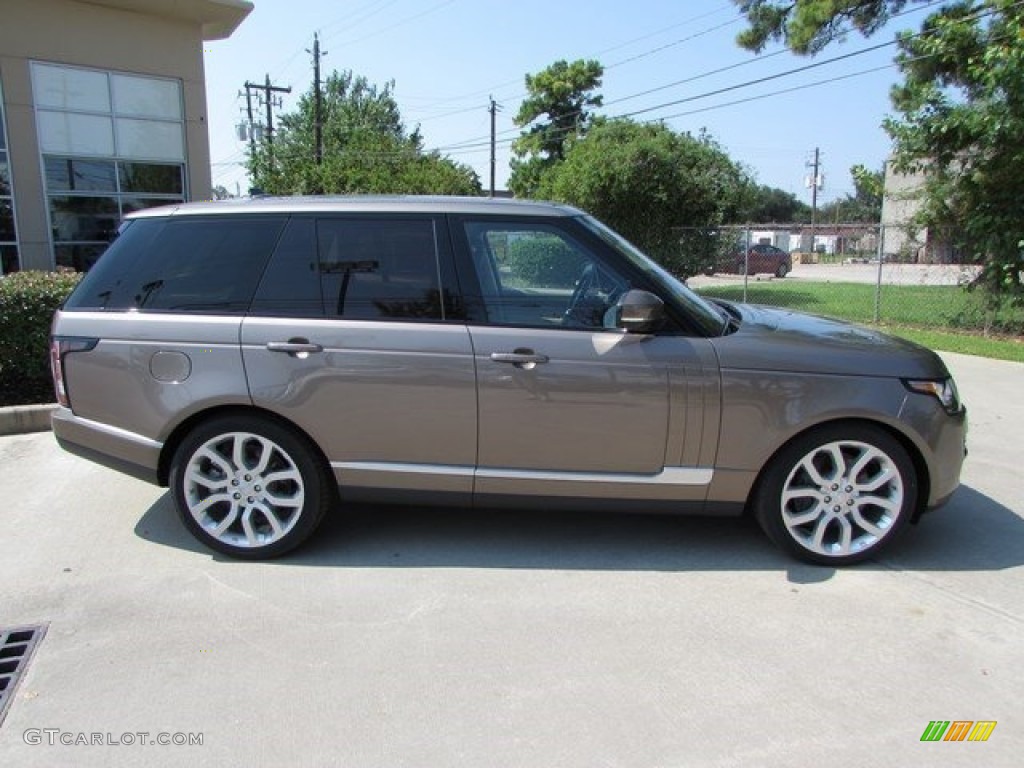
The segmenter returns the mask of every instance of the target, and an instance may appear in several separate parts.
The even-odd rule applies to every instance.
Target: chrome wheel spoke
[[[824,551],[824,537],[828,530],[831,520],[827,515],[822,515],[814,529],[814,534],[811,541],[813,548],[817,551]]]
[[[212,506],[217,503],[226,502],[230,503],[232,500],[230,494],[226,493],[220,494],[212,494],[193,506],[192,511],[196,516],[203,514]]]
[[[875,491],[895,477],[895,470],[891,467],[887,466],[877,474],[865,482],[855,482],[854,486],[859,492],[871,491]]]
[[[243,470],[248,469],[245,460],[245,445],[248,439],[248,435],[238,434],[233,435],[232,450],[232,461],[236,470]]]
[[[258,504],[253,508],[258,510],[270,525],[273,531],[273,537],[277,539],[284,531],[284,527],[282,523],[278,518],[272,509],[262,504]]]
[[[857,508],[851,515],[855,523],[863,530],[867,533],[875,537],[880,538],[885,534],[887,527],[881,527],[865,518]]]
[[[211,491],[215,491],[227,488],[229,481],[228,477],[216,478],[212,478],[193,467],[189,473],[188,480],[196,484],[201,485]]]
[[[269,492],[265,492],[262,497],[275,507],[283,507],[296,508],[301,507],[303,501],[301,496],[278,496]]]
[[[837,543],[838,554],[848,554],[851,550],[853,538],[853,527],[850,522],[846,517],[841,517],[836,520],[840,529],[840,537]]]
[[[261,475],[265,472],[268,465],[276,450],[276,445],[265,439],[259,437],[259,442],[261,449],[260,457],[257,463],[252,469],[254,474]]]
[[[233,474],[233,470],[229,462],[220,454],[211,447],[209,447],[215,443],[211,442],[198,451],[195,457],[205,459],[216,466],[227,478]],[[194,467],[198,462],[193,462]]]
[[[902,505],[902,494],[897,498],[893,498],[877,496],[861,496],[858,506],[875,506],[883,508],[893,515],[897,514]]]
[[[791,513],[787,514],[786,519],[787,525],[791,526],[797,526],[804,525],[822,516],[823,512],[820,507],[816,506],[804,512],[800,513]]]
[[[263,477],[264,484],[267,486],[277,482],[290,481],[297,483],[301,483],[301,475],[295,468],[290,470],[274,472]]]
[[[232,504],[230,511],[212,531],[214,535],[219,537],[235,523],[239,514],[239,508],[237,504]]]
[[[245,508],[242,514],[242,526],[247,544],[251,547],[257,546],[259,542],[257,533],[253,524],[253,515],[254,507],[249,506]]]
[[[814,462],[815,454],[810,454],[802,460],[798,466],[805,471],[814,483],[819,486],[825,486],[829,481],[819,471]]]

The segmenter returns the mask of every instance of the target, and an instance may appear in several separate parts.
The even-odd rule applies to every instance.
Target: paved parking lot
[[[192,542],[174,516],[166,493],[61,453],[49,434],[0,437],[0,498],[4,500],[0,587],[0,626],[49,622],[49,628],[0,732],[2,763],[11,766],[627,766],[1018,766],[1024,746],[1024,512],[1019,453],[1024,430],[1024,365],[949,355],[971,413],[970,455],[959,493],[879,562],[840,571],[788,562],[748,521],[497,512],[361,508],[330,520],[312,546],[274,563],[240,563],[215,557]],[[995,720],[998,724],[986,743],[921,743],[920,737],[931,720]],[[160,734],[201,734],[202,745],[151,745]],[[118,745],[62,745],[95,734]]]
[[[979,267],[968,265],[883,263],[882,268],[881,285],[948,286],[962,285],[977,275]],[[796,282],[829,282],[869,284],[874,285],[879,283],[878,262],[872,263],[794,264],[792,272],[781,280],[766,274],[749,277],[751,282],[769,280]],[[741,284],[744,276],[716,274],[712,276],[698,275],[688,278],[687,283],[691,288],[699,289],[707,286]]]

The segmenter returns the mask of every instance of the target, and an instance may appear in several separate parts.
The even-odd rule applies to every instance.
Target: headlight
[[[955,382],[951,376],[941,380],[904,380],[904,383],[911,391],[936,397],[948,414],[954,414],[960,410],[961,405]]]

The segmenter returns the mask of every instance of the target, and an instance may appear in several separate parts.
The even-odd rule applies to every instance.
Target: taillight
[[[51,369],[56,397],[59,404],[65,407],[70,407],[63,367],[67,353],[92,350],[97,344],[99,339],[74,337],[51,337],[50,346],[50,357]]]

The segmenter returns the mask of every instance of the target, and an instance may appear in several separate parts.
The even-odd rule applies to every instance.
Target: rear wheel
[[[759,523],[771,539],[784,550],[802,560],[818,564],[841,565],[859,562],[875,555],[905,530],[917,502],[918,482],[913,464],[907,452],[897,440],[883,430],[866,423],[817,429],[797,439],[781,451],[767,468],[754,500],[754,510]]]
[[[306,439],[274,421],[256,416],[221,416],[202,424],[190,433],[175,452],[170,471],[170,484],[179,514],[184,524],[198,540],[215,550],[238,558],[255,559],[278,556],[296,547],[312,534],[334,499],[333,482],[319,457]]]
[[[787,264],[784,262],[780,263],[775,272],[775,276],[779,278],[783,278],[787,275],[790,270]]]

